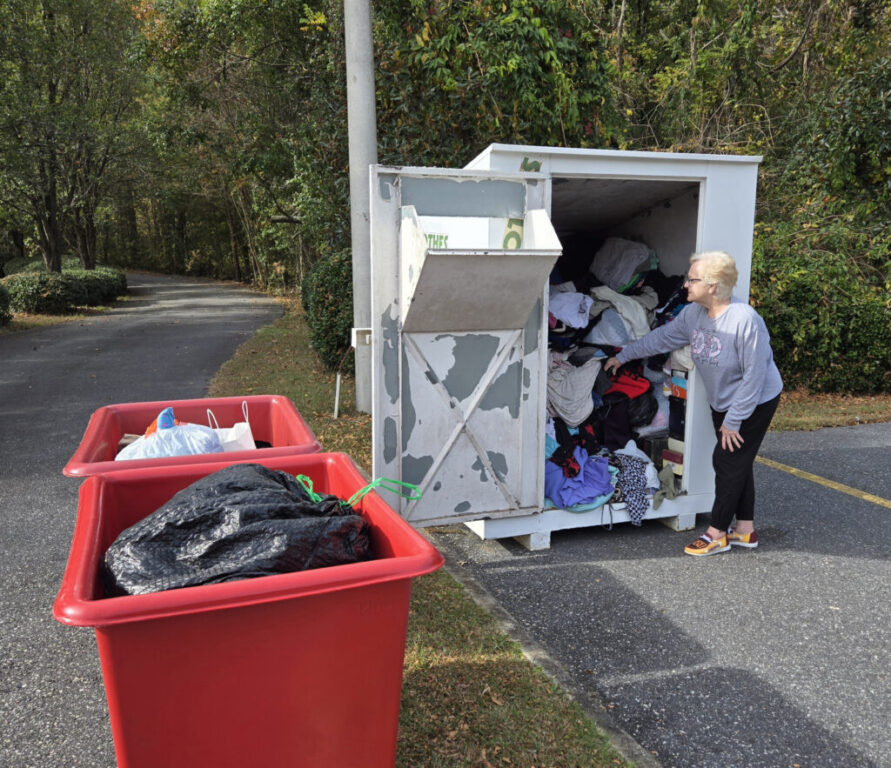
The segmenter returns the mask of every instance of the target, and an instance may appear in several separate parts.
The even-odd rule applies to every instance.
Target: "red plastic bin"
[[[247,459],[258,461],[270,457],[318,452],[322,447],[291,401],[286,397],[275,395],[250,396],[128,403],[103,406],[93,413],[78,448],[63,470],[64,475],[78,477],[138,468],[210,462],[219,462],[224,455],[228,464]],[[272,447],[253,450],[122,461],[114,461],[118,444],[124,434],[142,434],[164,408],[171,406],[178,421],[208,425],[207,409],[212,410],[220,426],[227,427],[244,420],[242,405],[247,402],[249,419],[254,439],[270,443]]]
[[[62,623],[95,628],[119,768],[242,768],[246,765],[300,768],[390,768],[394,765],[411,579],[436,570],[444,562],[440,553],[372,491],[357,506],[372,528],[373,561],[133,596],[104,598],[99,568],[105,550],[123,529],[144,518],[192,482],[228,464],[207,464],[128,470],[88,478],[81,487],[71,552],[52,614]],[[348,498],[367,483],[347,455],[319,453],[262,460],[264,466],[310,477],[316,491]]]

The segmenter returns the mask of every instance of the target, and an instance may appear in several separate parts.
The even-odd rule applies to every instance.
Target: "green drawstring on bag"
[[[387,478],[378,478],[352,495],[346,504],[353,506],[372,490],[377,487],[380,487],[398,495],[411,501],[419,500],[422,495],[418,487],[412,484]],[[409,489],[408,493],[403,489]]]
[[[324,500],[322,496],[314,492],[312,480],[308,477],[304,475],[299,475],[295,477],[307,493],[310,498],[314,503],[318,503]]]
[[[421,494],[418,487],[412,484],[386,478],[378,478],[352,495],[346,504],[352,507],[373,489],[377,487],[381,487],[409,500],[420,500]],[[324,497],[313,490],[313,481],[305,475],[297,475],[296,479],[307,493],[311,501],[318,503],[322,501]],[[410,489],[407,494],[404,489]]]

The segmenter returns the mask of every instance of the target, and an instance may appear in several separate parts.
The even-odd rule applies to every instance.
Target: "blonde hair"
[[[738,272],[734,258],[729,254],[723,251],[707,251],[709,252],[694,253],[690,258],[690,263],[702,262],[702,279],[707,283],[716,285],[715,297],[721,300],[726,300],[731,297],[732,291],[738,280]]]

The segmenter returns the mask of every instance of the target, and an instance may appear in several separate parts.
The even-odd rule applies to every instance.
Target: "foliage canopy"
[[[778,358],[788,378],[818,388],[888,391],[889,225],[891,218],[891,10],[876,0],[379,0],[373,4],[379,155],[381,163],[460,166],[491,142],[763,154],[751,294],[775,336]],[[10,234],[0,242],[0,262],[41,254],[48,268],[59,271],[64,255],[76,253],[85,268],[104,263],[236,279],[279,289],[301,285],[315,263],[338,264],[349,247],[349,201],[343,5],[339,0],[111,0],[8,0],[0,6],[0,225]],[[347,324],[333,315],[316,346],[342,350]]]

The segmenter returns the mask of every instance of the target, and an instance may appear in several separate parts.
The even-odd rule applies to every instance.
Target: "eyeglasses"
[[[700,278],[694,278],[686,277],[683,284],[686,285],[704,281]]]

